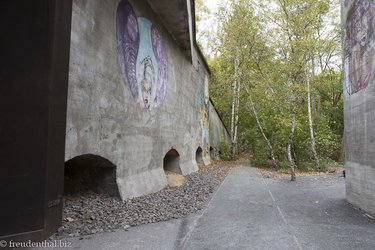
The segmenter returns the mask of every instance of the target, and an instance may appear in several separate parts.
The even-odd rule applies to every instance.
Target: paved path
[[[191,216],[185,219],[180,219],[132,228],[128,231],[120,230],[113,233],[98,234],[81,240],[77,239],[66,239],[72,242],[73,249],[158,249],[162,250],[173,249],[315,249],[349,249],[375,249],[375,221],[370,219],[345,201],[345,190],[343,178],[337,175],[301,177],[294,183],[287,180],[263,179],[257,169],[246,167],[241,167],[232,171],[217,191],[206,209],[200,214]]]
[[[361,212],[355,209],[345,201],[345,190],[343,178],[336,174],[324,176],[314,176],[298,178],[297,182],[291,182],[287,180],[263,179],[257,169],[243,167],[235,170],[228,176],[203,215],[199,220],[191,237],[187,243],[187,249],[325,249],[329,250],[336,249],[375,249],[375,221],[368,218]]]
[[[187,244],[187,249],[298,249],[293,236],[295,235],[292,229],[284,221],[285,217],[280,212],[279,208],[272,199],[268,189],[260,174],[256,169],[250,168],[238,168],[229,175],[211,201],[209,206],[199,221],[192,235]]]

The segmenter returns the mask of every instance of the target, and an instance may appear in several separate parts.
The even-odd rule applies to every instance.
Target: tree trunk
[[[233,154],[236,154],[237,152],[237,148],[238,126],[239,114],[240,96],[240,91],[241,85],[238,75],[239,77],[239,70],[238,65],[239,67],[239,62],[237,58],[235,61],[235,74],[237,86],[236,93],[235,113],[234,129],[233,142]]]
[[[236,96],[237,82],[235,77],[233,84],[233,97],[232,102],[231,119],[231,135],[230,133],[232,144],[234,140],[234,132],[235,116],[235,98]]]
[[[257,125],[262,135],[266,142],[270,152],[273,165],[275,168],[279,168],[278,167],[275,156],[273,147],[272,146],[269,140],[265,134],[263,129],[260,123],[258,115],[256,111],[255,106],[253,102],[250,94],[249,91],[247,91],[249,95],[250,102],[251,108],[256,119]]]
[[[295,181],[296,180],[295,169],[295,163],[293,159],[292,152],[292,145],[295,128],[296,122],[296,103],[294,100],[293,105],[293,110],[292,125],[291,132],[288,139],[288,144],[287,151],[288,157],[291,173],[291,181]]]
[[[297,155],[297,154],[294,147],[292,147],[292,155],[295,163],[295,167],[298,168],[300,168],[301,164],[301,162],[298,156]]]
[[[291,173],[291,181],[295,181],[296,180],[295,169],[295,164],[292,156],[292,152],[291,148],[292,142],[291,138],[289,138],[288,143],[288,149],[287,147],[288,151],[287,153],[288,155],[288,159],[290,167]]]
[[[314,134],[312,117],[311,106],[311,95],[310,84],[310,80],[308,76],[307,77],[308,96],[308,114],[309,124],[311,143],[311,148],[313,155],[314,158],[316,162],[316,168],[319,172],[321,170],[318,156],[316,151]]]

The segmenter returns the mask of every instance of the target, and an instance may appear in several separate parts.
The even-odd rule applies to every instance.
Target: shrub
[[[220,155],[221,159],[227,161],[231,160],[233,156],[232,151],[232,146],[222,137],[220,140]]]

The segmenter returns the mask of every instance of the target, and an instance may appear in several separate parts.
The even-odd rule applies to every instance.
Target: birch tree
[[[220,17],[221,23],[219,30],[219,36],[216,52],[229,61],[233,61],[233,67],[231,67],[232,72],[232,76],[226,80],[233,82],[232,83],[231,118],[230,128],[232,144],[233,144],[233,152],[237,153],[239,115],[241,103],[241,76],[242,68],[249,59],[248,56],[251,52],[255,38],[256,40],[255,34],[259,32],[256,28],[256,18],[253,13],[253,10],[246,0],[240,0],[238,1],[230,1],[231,5],[231,9],[221,9]]]
[[[271,160],[274,167],[290,167],[291,180],[295,180],[295,169],[309,166],[313,163],[317,171],[328,158],[333,159],[338,146],[337,140],[342,138],[342,101],[340,82],[339,37],[336,29],[328,29],[324,26],[331,18],[333,0],[263,0],[258,1],[232,0],[222,8],[218,16],[219,26],[215,48],[215,56],[210,62],[213,74],[210,88],[212,97],[225,122],[230,129],[232,141],[235,147],[248,149],[251,153],[251,158],[254,164],[259,165]]]

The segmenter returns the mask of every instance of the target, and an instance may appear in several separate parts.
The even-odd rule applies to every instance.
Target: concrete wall
[[[185,55],[146,1],[134,0],[130,1],[119,11],[119,0],[74,0],[73,5],[67,120],[66,137],[66,160],[85,154],[93,154],[106,158],[116,166],[117,182],[122,199],[135,197],[157,191],[166,186],[166,178],[163,169],[163,159],[167,152],[173,148],[179,153],[181,171],[185,175],[198,170],[195,158],[196,151],[199,146],[203,149],[205,165],[210,163],[209,151],[209,130],[208,126],[209,104],[208,89],[209,73],[198,53],[192,53],[194,65]]]
[[[345,120],[346,160],[346,184],[347,200],[351,203],[363,209],[369,213],[375,215],[375,84],[374,80],[375,64],[374,60],[375,50],[375,38],[374,34],[375,22],[375,3],[369,0],[359,1],[354,1],[342,0],[342,9],[343,42],[344,56],[344,82],[345,106],[344,110]]]
[[[230,135],[227,130],[222,121],[220,116],[211,100],[210,102],[209,112],[210,116],[209,121],[210,127],[209,125],[210,131],[209,129],[210,140],[210,144],[213,148],[217,157],[220,150],[220,140],[223,139],[229,143],[230,144],[231,143],[230,136]]]

